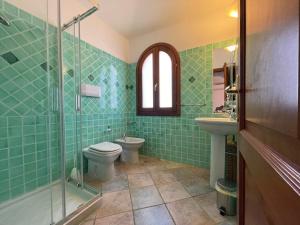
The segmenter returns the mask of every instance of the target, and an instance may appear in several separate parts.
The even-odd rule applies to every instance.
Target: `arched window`
[[[151,46],[145,50],[138,61],[136,75],[137,79],[137,115],[162,116],[180,116],[180,58],[175,48],[169,44],[163,43],[158,43]]]

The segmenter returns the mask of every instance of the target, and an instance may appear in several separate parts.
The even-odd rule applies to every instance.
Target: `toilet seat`
[[[92,149],[87,149],[89,148],[85,149],[84,148],[84,152],[89,152],[87,153],[97,156],[95,157],[100,156],[107,156],[107,157],[116,155],[121,153],[122,151],[122,149],[116,150],[117,151],[108,152],[100,151]]]
[[[121,150],[123,148],[120,145],[109,142],[104,142],[97,144],[93,145],[92,144],[89,148],[89,150],[96,152],[103,153],[113,153],[113,152]]]

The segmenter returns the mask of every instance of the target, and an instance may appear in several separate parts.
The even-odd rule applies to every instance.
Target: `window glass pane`
[[[159,98],[160,108],[171,108],[172,106],[172,61],[170,57],[166,52],[160,51],[159,54],[159,90],[160,94]]]
[[[145,108],[153,108],[153,54],[152,54],[148,56],[144,62],[142,69],[142,107]]]

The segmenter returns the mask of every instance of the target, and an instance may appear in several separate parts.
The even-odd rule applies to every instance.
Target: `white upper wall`
[[[236,0],[160,0],[125,0],[121,1],[117,0],[101,0],[100,10],[84,20],[81,27],[82,31],[82,39],[96,47],[101,49],[124,61],[131,63],[137,62],[140,55],[149,45],[159,42],[166,42],[171,44],[179,51],[180,51],[227,39],[238,37],[238,20],[228,16],[229,11],[234,7]],[[92,6],[89,0],[61,0],[62,23],[66,23],[76,16],[84,12]],[[45,20],[47,16],[46,6],[47,0],[5,0],[12,4],[36,16]],[[48,0],[49,4],[49,22],[56,26],[57,22],[57,0]]]
[[[211,15],[206,18],[207,19],[187,20],[167,27],[130,39],[130,56],[129,61],[132,63],[137,62],[139,57],[146,48],[152,44],[159,42],[166,42],[171,44],[179,51],[181,51],[197,47],[211,43],[222,41],[224,40],[238,37],[238,20],[230,17],[226,14],[222,16],[225,12],[221,12]]]
[[[231,52],[222,48],[217,48],[213,50],[213,67],[214,69],[219,68],[223,68],[225,62],[226,64],[230,63],[232,59],[234,53]]]
[[[220,12],[221,13],[237,7],[237,0],[120,0],[101,0],[101,12],[99,16],[123,35],[129,38],[135,37],[175,24],[179,23],[187,19],[196,19],[194,18],[202,19],[216,12]],[[81,0],[86,1],[88,0]]]
[[[101,13],[101,6],[100,8],[100,12],[97,12],[84,20],[81,28],[82,40],[83,40],[98,48],[103,50],[122,60],[128,62],[129,56],[129,42],[127,38],[117,32],[111,27],[104,22],[96,13]],[[65,23],[69,21],[74,17],[84,12],[93,5],[87,1],[77,0],[61,0],[62,23]],[[5,0],[8,2],[23,10],[28,12],[44,20],[47,18],[47,13],[46,9],[47,1],[45,0]],[[49,0],[49,23],[57,27],[57,0]]]

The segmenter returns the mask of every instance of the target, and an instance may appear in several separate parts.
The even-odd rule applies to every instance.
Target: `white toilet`
[[[120,145],[109,142],[103,142],[98,144],[97,144],[89,146],[89,147],[84,149],[83,152],[84,156],[88,159],[88,174],[90,178],[99,179],[97,180],[105,181],[109,180],[113,177],[115,172],[114,169],[114,161],[118,158],[122,151],[122,147]]]
[[[126,138],[121,138],[114,141],[116,142],[122,146],[123,150],[123,151],[121,154],[121,161],[125,162],[126,163],[138,163],[139,161],[139,155],[138,151],[142,146],[145,141],[145,139],[140,138],[128,137],[124,137]]]

